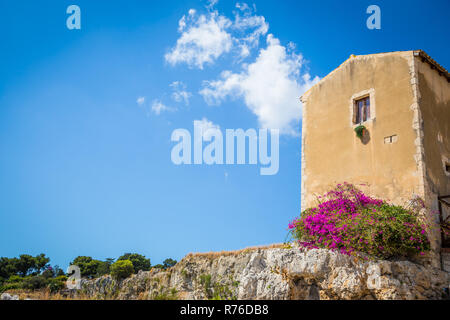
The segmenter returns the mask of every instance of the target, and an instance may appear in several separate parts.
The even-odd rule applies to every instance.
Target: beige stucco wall
[[[443,162],[443,158],[450,160],[450,84],[444,76],[439,75],[437,71],[432,69],[429,64],[420,60],[420,58],[416,58],[417,64],[418,80],[420,96],[419,101],[419,105],[423,122],[423,142],[426,176],[429,191],[435,194],[446,195],[450,195],[450,176],[446,175]]]
[[[419,91],[419,106],[422,122],[421,129],[423,133],[422,137],[423,157],[425,165],[424,172],[425,198],[428,207],[435,211],[438,209],[437,195],[450,195],[450,174],[446,173],[443,160],[450,161],[450,84],[446,78],[431,68],[430,64],[421,61],[420,57],[416,57],[415,62],[417,73],[417,79]],[[444,219],[450,214],[449,208],[443,205],[442,208]],[[436,247],[439,247],[440,239],[440,234],[436,231],[437,240]],[[435,216],[435,221],[438,221],[439,216]]]
[[[417,137],[417,130],[413,129],[414,117],[414,96],[412,81],[412,69],[413,51],[355,57],[349,59],[315,86],[302,97],[303,104],[302,153],[302,210],[315,204],[315,196],[325,192],[336,183],[349,182],[356,184],[369,184],[369,187],[361,187],[371,194],[402,205],[415,194],[422,195],[420,188],[422,178],[418,172],[415,141]],[[351,121],[351,97],[356,93],[372,90],[374,94],[376,116],[374,120],[364,124],[370,132],[370,139],[365,145],[356,136]],[[384,144],[384,137],[397,135],[397,142],[390,144]]]

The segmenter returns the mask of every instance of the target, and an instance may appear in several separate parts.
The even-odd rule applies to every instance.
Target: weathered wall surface
[[[306,102],[303,107],[303,131],[302,198],[302,209],[312,206],[315,201],[315,194],[322,194],[334,183],[346,182],[369,184],[371,194],[402,204],[409,200],[414,193],[419,194],[420,178],[417,173],[417,166],[415,158],[415,145],[416,133],[413,128],[414,113],[411,107],[414,99],[411,83],[411,66],[412,52],[399,52],[356,57],[349,59],[308,92],[303,98]],[[371,113],[375,112],[375,120],[364,123],[370,134],[370,140],[363,143],[356,136],[351,123],[352,111],[350,107],[352,96],[356,93],[374,88],[374,98],[375,106],[371,105]],[[397,141],[390,144],[384,143],[384,137],[397,135]]]
[[[445,76],[439,74],[436,70],[432,69],[431,65],[417,56],[414,63],[416,72],[415,76],[418,90],[418,100],[419,112],[421,121],[420,126],[420,135],[417,140],[420,144],[416,143],[421,149],[421,157],[424,164],[421,172],[424,178],[424,198],[428,207],[436,213],[438,209],[438,203],[437,199],[438,195],[450,195],[450,173],[446,172],[445,163],[449,161],[450,155],[450,85]],[[438,228],[433,236],[432,247],[438,249],[441,245],[440,233]],[[449,270],[448,258],[448,254],[441,253],[440,261],[441,265],[444,270]],[[442,206],[443,215],[445,219],[449,215],[450,211],[446,206]],[[439,222],[439,218],[436,214],[435,221]]]
[[[83,283],[83,294],[91,298],[104,299],[246,299],[440,299],[445,298],[444,289],[450,286],[450,273],[404,261],[358,261],[354,258],[323,249],[308,250],[275,248],[271,249],[246,250],[232,254],[209,254],[189,255],[168,271],[157,271],[141,272],[119,283],[106,276]]]
[[[442,269],[447,272],[450,272],[450,252],[443,252],[441,253],[442,257]]]
[[[430,65],[417,57],[416,60],[418,84],[420,94],[419,103],[420,111],[423,122],[422,126],[423,136],[423,143],[425,167],[425,177],[428,191],[430,194],[428,196],[429,206],[437,211],[437,195],[450,195],[450,173],[446,173],[444,164],[445,160],[450,164],[450,85],[444,76],[439,75],[437,71],[432,69]]]

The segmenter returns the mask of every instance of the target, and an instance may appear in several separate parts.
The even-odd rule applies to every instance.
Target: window
[[[375,88],[369,88],[355,93],[350,97],[348,107],[348,119],[350,127],[355,128],[355,127],[364,123],[365,124],[373,123],[376,118],[376,109]]]
[[[356,124],[364,122],[370,119],[370,96],[366,96],[366,97],[361,98],[354,101],[353,110],[353,123]]]

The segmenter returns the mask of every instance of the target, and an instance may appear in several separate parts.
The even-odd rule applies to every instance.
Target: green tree
[[[54,277],[54,273],[53,269],[49,268],[45,270],[44,270],[41,275],[46,279],[52,278]]]
[[[13,258],[1,257],[0,260],[0,278],[4,280],[7,279],[13,275],[17,274],[17,258]]]
[[[38,255],[34,257],[30,255],[26,254],[22,254],[18,259],[14,258],[10,259],[10,263],[15,265],[15,271],[21,275],[24,276],[31,273],[37,275],[47,267],[50,259],[43,254]]]
[[[37,273],[39,273],[48,267],[48,263],[50,262],[50,258],[46,257],[45,254],[41,253],[41,254],[34,257],[35,263],[34,268]]]
[[[55,265],[53,269],[54,269],[54,273],[55,277],[64,276],[65,274],[64,270],[62,269],[57,265]]]
[[[98,260],[91,259],[93,258],[89,256],[78,256],[69,264],[73,265],[77,265],[80,268],[81,276],[89,278],[92,278],[96,276],[98,268],[101,262]]]
[[[97,270],[97,276],[100,276],[111,273],[110,272],[110,268],[113,263],[114,263],[114,259],[112,258],[108,258],[104,261],[100,261]]]
[[[110,269],[111,271],[111,276],[114,278],[119,280],[124,279],[128,277],[132,274],[133,274],[135,270],[134,270],[132,262],[129,260],[119,260],[112,264]]]
[[[132,262],[134,269],[135,274],[141,270],[146,271],[150,270],[151,265],[150,260],[143,255],[142,255],[135,253],[126,253],[117,259],[118,261],[123,260],[129,260]]]
[[[19,274],[24,277],[25,276],[31,271],[35,269],[36,265],[36,260],[30,255],[26,254],[22,254],[16,262],[16,269]]]
[[[166,269],[174,266],[177,262],[176,260],[170,258],[163,260],[163,268]]]

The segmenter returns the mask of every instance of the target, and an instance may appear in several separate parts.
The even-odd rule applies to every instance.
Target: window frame
[[[375,90],[372,88],[353,94],[350,100],[349,106],[350,112],[350,127],[354,128],[362,124],[370,123],[374,121],[376,117],[375,94]],[[365,121],[355,122],[355,119],[358,120],[355,116],[355,108],[357,101],[359,101],[368,98],[369,104],[369,114]]]
[[[352,120],[354,124],[360,124],[367,121],[370,117],[370,96],[368,95],[354,100],[354,104],[355,104],[353,111],[353,120]],[[368,114],[369,116],[366,115]]]

